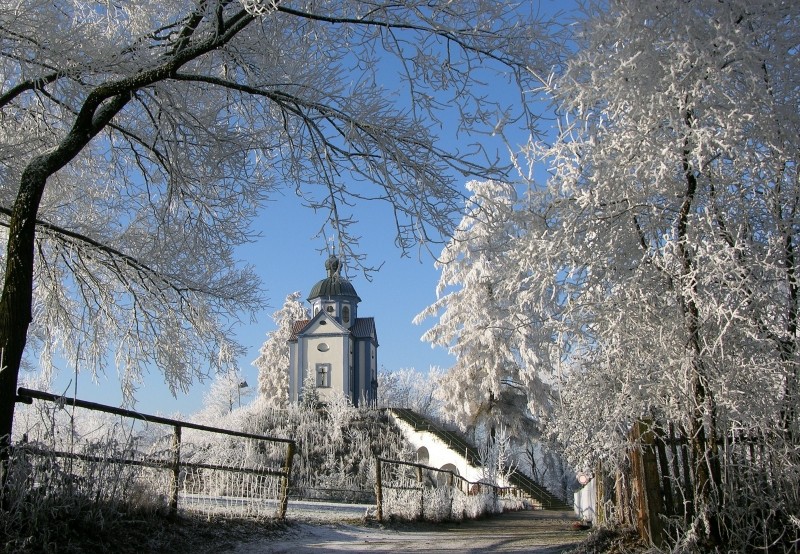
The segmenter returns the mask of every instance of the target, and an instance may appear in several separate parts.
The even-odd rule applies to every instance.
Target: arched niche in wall
[[[417,450],[417,462],[423,464],[428,464],[430,459],[429,452],[427,448],[423,446]]]

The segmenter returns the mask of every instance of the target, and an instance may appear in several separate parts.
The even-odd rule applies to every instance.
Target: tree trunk
[[[717,512],[720,473],[715,441],[716,434],[711,427],[709,433],[712,438],[707,435],[705,421],[710,418],[713,427],[713,420],[710,416],[709,410],[713,408],[713,400],[706,387],[704,376],[695,373],[692,380],[691,389],[695,404],[690,421],[690,455],[694,477],[694,491],[695,513],[707,522],[707,527],[705,531],[705,539],[709,546],[719,545],[721,541]]]
[[[3,289],[0,295],[0,345],[3,355],[3,365],[0,369],[0,472],[3,476],[10,443],[19,370],[29,325],[32,319],[32,297],[35,224],[37,212],[46,181],[46,173],[44,165],[35,160],[26,169],[21,178],[20,188],[12,211],[7,248],[7,259]]]
[[[3,353],[3,365],[0,369],[0,467],[7,456],[13,424],[15,393],[22,356],[31,319],[35,233],[36,219],[47,179],[61,169],[77,156],[97,134],[101,132],[130,100],[135,91],[171,77],[184,64],[223,46],[257,18],[243,9],[224,20],[217,20],[217,35],[197,40],[195,44],[189,44],[201,21],[207,15],[202,7],[185,21],[174,51],[161,63],[156,63],[152,69],[124,78],[99,85],[89,92],[77,111],[71,128],[53,148],[32,157],[22,174],[19,189],[11,214],[4,283],[0,301],[0,347]]]
[[[786,339],[779,342],[782,358],[789,366],[785,386],[782,413],[782,424],[788,440],[793,443],[793,434],[796,430],[798,387],[798,365],[795,359],[796,344],[798,329],[798,316],[800,288],[795,268],[795,249],[793,241],[793,236],[789,228],[784,228],[784,246],[786,275],[789,292],[789,319],[786,330]]]
[[[88,96],[71,129],[56,147],[42,154],[33,157],[22,173],[18,192],[10,215],[5,274],[2,292],[0,296],[0,347],[3,353],[3,365],[0,371],[0,476],[4,475],[4,470],[13,424],[14,408],[20,365],[26,342],[27,332],[32,319],[32,304],[35,236],[37,215],[48,178],[73,160],[130,100],[130,91],[110,97],[96,91]]]
[[[677,252],[682,267],[679,300],[683,311],[688,353],[691,360],[691,371],[689,381],[689,397],[693,404],[689,416],[690,448],[694,478],[694,500],[697,514],[707,521],[707,528],[700,531],[709,545],[720,545],[720,530],[718,525],[715,492],[719,490],[719,482],[713,481],[720,474],[712,468],[718,463],[714,446],[706,434],[706,424],[709,424],[712,439],[716,437],[714,416],[715,410],[713,397],[707,387],[706,369],[702,359],[702,350],[699,308],[695,300],[699,294],[695,276],[696,266],[689,246],[689,220],[699,182],[690,163],[689,135],[695,119],[690,111],[685,114],[685,121],[689,130],[684,142],[683,165],[686,187],[676,226]]]

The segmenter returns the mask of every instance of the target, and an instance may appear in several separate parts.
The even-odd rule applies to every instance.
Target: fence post
[[[285,517],[288,505],[288,498],[292,463],[295,452],[295,442],[288,442],[285,463],[283,469],[283,473],[281,491],[280,502],[278,514],[278,519],[284,519]]]
[[[636,485],[635,489],[637,496],[636,503],[638,507],[637,522],[639,533],[642,538],[658,547],[662,546],[664,541],[663,526],[659,516],[663,511],[660,486],[660,477],[654,449],[654,433],[650,425],[643,421],[637,421],[634,426],[632,439],[640,444],[632,450],[632,468]]]
[[[683,483],[684,507],[683,515],[686,523],[691,522],[694,517],[694,489],[693,474],[690,468],[690,450],[688,436],[685,428],[681,425],[678,431],[682,440],[681,443]]]
[[[674,478],[676,493],[673,497],[673,513],[684,518],[686,511],[686,489],[681,487],[681,472],[679,464],[679,459],[685,456],[682,453],[679,457],[679,446],[675,434],[673,422],[668,422],[668,439],[672,458],[671,471]]]
[[[382,492],[381,459],[376,457],[376,485],[375,483],[376,500],[377,520],[382,523],[383,520],[383,505]]]
[[[674,503],[672,493],[672,481],[670,473],[670,469],[666,453],[667,446],[663,429],[660,429],[654,432],[654,448],[656,449],[658,457],[658,465],[661,477],[661,486],[663,491],[664,503],[663,509],[666,516],[670,516],[674,515]]]
[[[172,516],[177,515],[179,486],[180,468],[180,457],[181,435],[181,425],[174,425],[173,444],[172,478],[169,509]]]
[[[416,466],[416,475],[418,484],[419,484],[421,496],[420,501],[420,518],[424,520],[424,492],[423,475],[423,471],[421,466]]]
[[[596,523],[599,524],[605,523],[606,519],[605,508],[605,480],[601,461],[597,461],[594,474],[595,498],[595,513]]]
[[[622,469],[616,470],[615,487],[615,502],[618,522],[623,525],[632,523],[631,506],[630,495],[631,497],[630,476],[630,471],[626,471]]]
[[[447,488],[449,499],[449,516],[452,520],[453,516],[453,503],[455,494],[454,493],[454,473],[448,471],[447,478]]]

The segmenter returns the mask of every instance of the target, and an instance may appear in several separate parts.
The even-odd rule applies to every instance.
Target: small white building
[[[340,275],[341,267],[338,257],[330,256],[325,264],[328,276],[315,284],[307,299],[311,304],[313,317],[308,320],[296,321],[292,335],[288,342],[290,363],[289,374],[289,401],[298,402],[302,397],[304,381],[309,375],[313,375],[321,402],[326,401],[334,391],[342,392],[356,405],[361,403],[374,404],[377,400],[377,353],[378,343],[374,319],[358,317],[358,305],[361,300],[350,282]]]

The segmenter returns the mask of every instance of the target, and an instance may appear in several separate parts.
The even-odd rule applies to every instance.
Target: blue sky
[[[434,349],[419,339],[427,326],[412,324],[413,317],[436,299],[435,288],[439,277],[431,254],[425,251],[412,252],[405,259],[393,243],[393,229],[387,206],[374,202],[360,206],[358,227],[362,237],[360,250],[368,255],[368,264],[381,267],[369,282],[359,272],[350,279],[361,299],[359,316],[375,318],[380,346],[378,352],[380,368],[390,370],[412,367],[426,372],[432,364],[447,367],[455,360],[442,348]],[[262,282],[270,306],[256,314],[257,321],[240,325],[237,329],[237,339],[246,349],[246,354],[239,359],[239,369],[251,388],[257,385],[257,370],[251,365],[268,333],[275,328],[271,314],[281,307],[287,294],[298,290],[305,297],[316,282],[326,276],[324,264],[327,255],[317,251],[325,246],[323,239],[313,237],[324,222],[321,215],[301,206],[296,197],[288,196],[275,199],[262,213],[255,228],[262,234],[260,239],[241,248],[239,258],[253,265]],[[136,395],[136,409],[141,412],[171,414],[177,412],[188,414],[198,411],[211,382],[196,383],[187,394],[178,393],[177,399],[171,395],[158,368],[153,368]],[[78,374],[77,398],[119,406],[122,400],[118,379],[112,369],[94,384],[87,373]],[[52,392],[72,394],[75,376],[70,367],[60,367]]]
[[[434,256],[441,252],[442,244],[433,244],[430,251],[422,249],[409,252],[405,258],[394,244],[393,216],[387,203],[372,200],[355,207],[352,213],[358,221],[354,232],[361,237],[357,250],[367,255],[366,265],[380,268],[369,281],[360,272],[352,272],[351,281],[362,300],[359,306],[359,316],[375,318],[380,346],[378,352],[379,369],[388,371],[412,367],[425,372],[432,366],[450,367],[454,361],[445,349],[422,342],[419,337],[435,322],[429,319],[422,325],[413,325],[413,318],[436,299],[435,290],[440,273],[434,268]],[[287,294],[298,291],[305,297],[316,282],[326,276],[324,265],[327,254],[318,251],[326,246],[324,240],[315,236],[324,222],[324,215],[302,206],[300,200],[290,190],[283,196],[276,196],[259,215],[255,228],[262,236],[257,240],[238,249],[238,259],[253,265],[262,282],[270,306],[256,314],[256,322],[247,321],[236,329],[237,340],[246,348],[246,354],[239,358],[239,368],[248,384],[255,390],[258,371],[250,364],[256,358],[267,333],[275,328],[271,314],[281,307]],[[171,395],[158,368],[151,368],[136,396],[136,410],[146,413],[172,414],[179,412],[185,415],[198,411],[212,381],[196,382],[187,394]],[[78,373],[76,392],[74,370],[62,362],[51,388],[54,393],[72,395],[75,391],[78,398],[113,405],[122,404],[120,385],[113,367],[95,383],[87,372]]]
[[[378,359],[379,369],[388,371],[412,367],[425,372],[432,366],[450,367],[455,360],[443,349],[421,341],[420,336],[435,322],[429,319],[421,325],[413,325],[413,318],[435,300],[439,272],[434,267],[434,255],[441,251],[442,245],[432,245],[432,253],[422,249],[410,252],[404,258],[394,244],[394,228],[390,209],[386,203],[371,201],[356,207],[357,233],[361,238],[358,250],[368,256],[367,265],[381,267],[369,281],[358,271],[350,279],[361,299],[359,316],[375,318],[379,341]],[[239,358],[239,368],[248,384],[255,390],[258,371],[251,365],[268,333],[275,328],[271,314],[281,307],[287,294],[298,291],[305,297],[316,282],[326,276],[324,265],[327,255],[318,251],[326,246],[324,240],[315,236],[322,225],[324,215],[303,207],[292,192],[276,197],[259,216],[256,227],[261,236],[258,240],[239,249],[239,259],[253,265],[262,282],[270,306],[258,313],[254,323],[245,322],[237,328],[237,339],[246,349],[246,354]],[[202,408],[203,396],[210,387],[211,380],[195,384],[187,394],[171,395],[159,370],[153,367],[136,395],[136,410],[146,413],[190,414]],[[87,373],[78,374],[77,398],[119,406],[122,401],[119,382],[112,368],[95,383]],[[75,376],[73,369],[62,367],[52,387],[52,392],[72,394]]]

